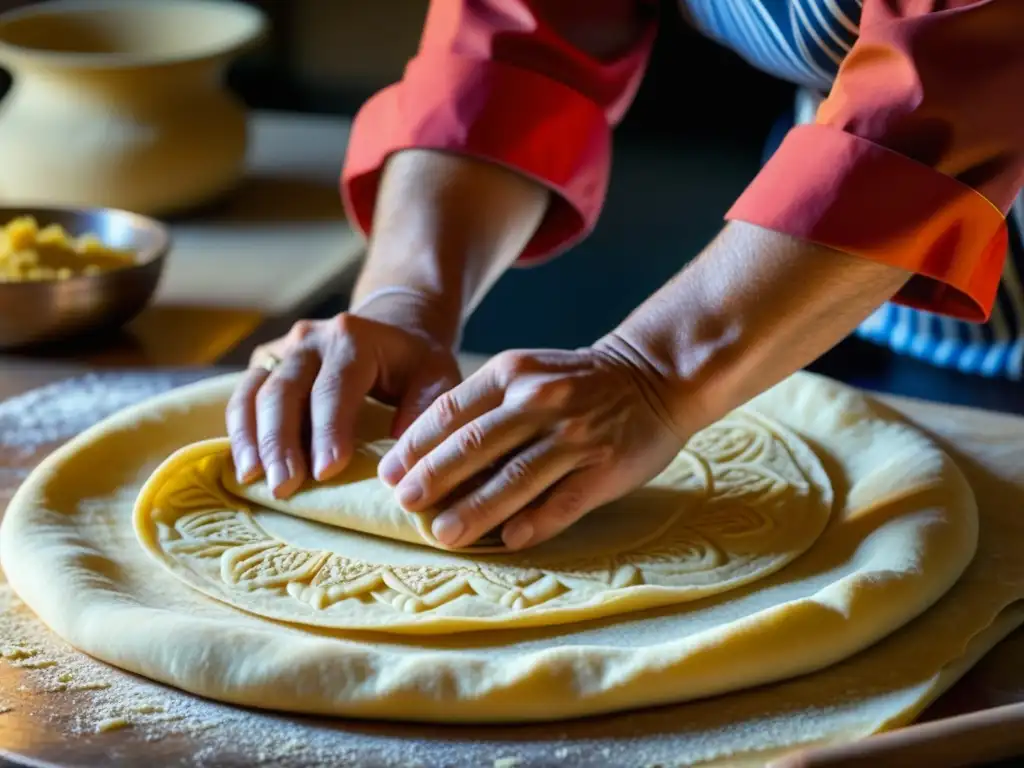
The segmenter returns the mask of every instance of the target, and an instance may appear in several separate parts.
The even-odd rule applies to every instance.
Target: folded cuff
[[[365,233],[369,233],[383,164],[392,153],[411,148],[442,150],[494,162],[531,177],[551,189],[554,194],[546,216],[522,255],[523,260],[551,256],[578,240],[593,228],[605,197],[610,164],[610,126],[599,105],[561,83],[534,72],[495,61],[426,53],[411,61],[401,82],[378,93],[362,107],[354,122],[342,177],[342,194],[350,219]]]
[[[881,146],[829,126],[809,125],[793,128],[760,173],[727,213],[726,219],[744,221],[854,255],[907,270],[916,274],[893,300],[908,306],[977,322],[987,320],[996,295],[1008,242],[1004,215],[979,192],[949,176]]]

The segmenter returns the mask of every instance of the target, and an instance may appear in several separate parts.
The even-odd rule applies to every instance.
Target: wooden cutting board
[[[83,713],[83,707],[108,707],[98,686],[131,677],[107,668],[90,661],[67,662],[64,676],[53,676],[51,689],[40,689],[31,658],[0,663],[0,758],[15,766],[38,760],[59,765],[303,765],[324,764],[371,766],[493,766],[497,768],[523,768],[556,764],[570,766],[672,766],[672,726],[686,713],[672,706],[642,713],[539,726],[458,728],[335,721],[325,722],[251,713],[220,705],[203,704],[206,719],[180,731],[166,725],[182,714],[147,702],[159,700],[160,685],[138,681],[139,697],[117,703],[117,712],[137,713],[137,727],[118,728],[117,716],[110,719],[110,731],[96,732],[95,713]],[[211,370],[85,374],[61,381],[68,371],[52,370],[46,387],[20,397],[15,420],[0,418],[0,509],[4,508],[20,481],[43,456],[93,420],[144,396],[212,374]],[[1024,418],[907,400],[881,398],[934,435],[953,454],[976,488],[987,469],[1015,479],[1013,491],[1024,501]],[[1024,631],[1019,631],[1002,643],[926,712],[923,719],[954,716],[1024,700]],[[14,611],[22,633],[44,632],[23,607]],[[8,653],[19,641],[30,647],[32,638],[2,637]],[[302,725],[292,743],[280,737],[293,723]],[[13,596],[0,583],[0,598],[8,611]],[[32,383],[44,384],[48,375],[39,372]]]

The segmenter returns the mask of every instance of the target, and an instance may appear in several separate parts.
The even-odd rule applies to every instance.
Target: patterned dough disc
[[[647,486],[617,502],[596,510],[555,540],[522,553],[489,555],[453,553],[328,526],[247,502],[230,492],[230,453],[226,441],[215,439],[185,447],[158,468],[140,494],[134,520],[137,534],[145,549],[185,583],[205,594],[251,613],[292,623],[328,628],[427,633],[560,624],[689,601],[731,590],[778,571],[808,549],[827,525],[833,500],[829,478],[811,449],[790,430],[757,413],[739,411],[694,436],[673,462]]]

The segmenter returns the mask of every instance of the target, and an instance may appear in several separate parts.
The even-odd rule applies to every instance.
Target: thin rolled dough
[[[734,589],[778,571],[808,549],[826,527],[833,501],[830,480],[812,450],[790,430],[758,414],[739,412],[694,436],[675,460],[643,489],[591,513],[560,537],[523,553],[444,552],[429,531],[429,515],[409,515],[396,503],[393,491],[376,478],[376,465],[392,414],[377,403],[368,402],[362,445],[352,466],[335,482],[311,485],[287,501],[275,500],[264,482],[242,487],[235,482],[227,439],[215,439],[184,447],[157,469],[140,493],[134,520],[141,544],[175,575],[201,592],[258,615],[311,626],[398,632],[450,632],[566,623],[692,600]]]
[[[787,381],[753,403],[752,411],[783,421],[814,447],[831,479],[838,503],[827,527],[808,552],[777,573],[724,594],[682,605],[569,625],[448,634],[439,636],[349,632],[270,621],[209,599],[157,566],[136,541],[131,516],[140,489],[166,457],[186,444],[221,436],[224,403],[237,379],[229,376],[185,388],[120,414],[87,431],[44,461],[13,499],[0,531],[0,560],[16,593],[55,631],[80,650],[122,668],[207,697],[249,706],[344,716],[451,722],[542,721],[706,697],[819,670],[861,651],[921,614],[951,587],[971,559],[978,535],[973,493],[954,464],[920,433],[875,409],[857,392],[802,374]],[[963,641],[955,651],[943,644],[942,663],[953,659],[982,626],[957,626]]]

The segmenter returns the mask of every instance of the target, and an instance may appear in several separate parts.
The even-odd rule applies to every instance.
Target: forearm
[[[729,224],[703,254],[642,305],[599,345],[643,368],[651,385],[649,394],[682,435],[688,435],[732,410],[820,356],[850,333],[861,321],[898,291],[911,276],[907,271],[849,255],[741,222]]]
[[[427,150],[408,150],[395,154],[387,163],[379,189],[368,256],[353,296],[353,306],[364,305],[360,313],[373,314],[377,305],[387,305],[388,321],[419,325],[444,343],[454,344],[464,321],[497,279],[515,260],[538,227],[547,208],[549,193],[545,187],[519,174],[490,163]],[[410,289],[406,292],[387,292],[389,288]]]

